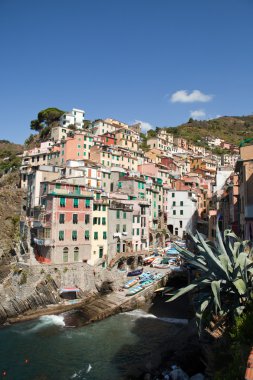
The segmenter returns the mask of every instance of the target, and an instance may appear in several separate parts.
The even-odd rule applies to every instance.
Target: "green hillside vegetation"
[[[10,171],[12,171],[16,170],[20,167],[21,161],[21,157],[18,157],[18,155],[22,154],[23,150],[23,146],[21,145],[12,143],[7,140],[0,140],[0,176]]]
[[[207,145],[203,138],[208,137],[217,137],[223,139],[227,142],[238,145],[243,139],[253,137],[253,115],[239,117],[235,116],[228,116],[220,117],[216,119],[200,121],[191,119],[186,123],[183,124],[176,127],[172,127],[156,128],[156,130],[148,131],[148,136],[151,137],[157,134],[158,129],[165,129],[168,133],[172,133],[176,137],[180,137],[185,138],[190,141],[198,145],[205,146]]]

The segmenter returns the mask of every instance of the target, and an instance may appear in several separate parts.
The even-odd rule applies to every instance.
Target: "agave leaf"
[[[230,262],[230,266],[231,264],[231,262],[227,252],[225,248],[221,234],[219,227],[218,221],[219,223],[219,218],[217,218],[216,229],[216,236],[218,241],[219,247],[221,251],[224,256],[228,256],[227,257]]]
[[[209,257],[210,259],[212,264],[213,264],[217,267],[218,267],[221,272],[221,273],[225,274],[228,279],[229,277],[229,276],[225,269],[223,267],[219,260],[213,253],[211,249],[206,243],[200,234],[197,231],[197,234],[202,245],[206,252],[208,258]]]
[[[223,254],[219,256],[219,259],[223,267],[226,272],[228,277],[230,277],[230,275],[233,271],[232,264],[231,266],[231,261],[229,259],[227,255],[223,255]]]
[[[189,292],[195,288],[200,284],[197,283],[199,282],[190,284],[187,286],[178,290],[171,298],[166,301],[166,302],[170,302],[175,300],[176,299]]]
[[[240,278],[236,280],[233,283],[237,290],[240,295],[244,295],[246,293],[247,287],[245,283],[242,278],[241,280]]]
[[[192,258],[196,257],[195,256],[194,254],[187,249],[185,248],[180,247],[178,244],[174,243],[174,244],[176,247],[178,252],[184,255],[186,255]]]
[[[212,291],[214,296],[215,305],[216,313],[217,315],[217,309],[218,307],[220,311],[221,310],[221,306],[220,293],[220,289],[221,281],[219,280],[217,281],[212,281],[211,286]]]
[[[187,264],[188,263],[197,268],[205,272],[208,272],[208,268],[202,264],[200,263],[196,260],[195,261],[193,260],[187,260]]]
[[[245,264],[245,262],[247,258],[247,253],[243,252],[240,252],[240,253],[237,258],[235,263],[235,267],[236,269],[239,265],[241,269],[242,268],[243,268]]]

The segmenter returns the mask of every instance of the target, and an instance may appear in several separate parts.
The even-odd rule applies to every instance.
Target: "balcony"
[[[101,205],[109,205],[109,200],[107,199],[94,199],[93,202],[94,204]]]
[[[52,195],[56,195],[68,197],[74,197],[83,198],[87,197],[89,198],[93,198],[93,194],[90,192],[85,190],[75,191],[71,192],[70,190],[66,189],[62,189],[52,188],[54,189],[49,189],[48,194]]]
[[[121,203],[111,202],[110,205],[110,209],[115,210],[131,211],[133,210],[132,207],[132,206]]]
[[[34,242],[38,245],[41,246],[50,246],[54,244],[54,240],[49,238],[42,239],[34,238]]]

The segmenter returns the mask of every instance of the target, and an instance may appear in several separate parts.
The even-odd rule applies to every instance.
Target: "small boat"
[[[124,286],[125,289],[127,289],[137,284],[138,283],[138,279],[132,279],[128,281]]]
[[[143,264],[145,265],[149,265],[155,260],[155,256],[150,256],[145,258],[144,257]]]
[[[137,276],[141,274],[142,274],[143,270],[143,268],[139,268],[141,269],[137,269],[133,271],[129,272],[128,272],[127,276]]]
[[[170,265],[168,264],[163,264],[159,263],[161,264],[154,264],[153,267],[155,268],[162,269],[166,269],[170,267]]]
[[[137,286],[136,286],[130,289],[126,294],[126,296],[130,296],[134,295],[143,290],[143,287],[139,285]]]
[[[153,283],[153,280],[151,279],[149,279],[147,280],[142,283],[141,282],[141,286],[145,288],[146,287],[147,287]]]

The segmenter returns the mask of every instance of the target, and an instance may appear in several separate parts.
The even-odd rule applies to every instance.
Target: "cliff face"
[[[19,240],[19,222],[21,207],[22,198],[24,195],[23,191],[18,187],[19,183],[19,172],[14,172],[3,176],[0,180],[0,264],[8,264],[11,260],[15,250],[18,246]],[[1,273],[0,275],[0,281],[1,279]]]
[[[49,305],[58,304],[62,303],[63,301],[59,293],[60,288],[68,286],[77,286],[80,290],[79,297],[84,299],[100,292],[115,290],[124,283],[124,275],[116,270],[110,271],[101,268],[94,271],[94,268],[84,263],[77,263],[66,266],[62,265],[58,265],[52,266],[40,264],[32,266],[22,263],[14,263],[9,265],[9,271],[2,280],[0,284],[0,324],[4,323],[10,318],[15,318],[27,312],[45,308]]]

